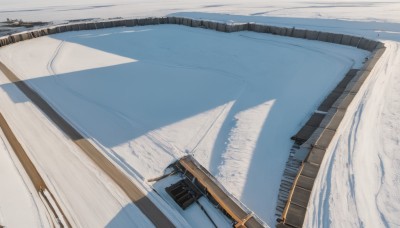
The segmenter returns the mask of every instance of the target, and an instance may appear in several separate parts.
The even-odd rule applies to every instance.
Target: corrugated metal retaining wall
[[[303,223],[305,216],[309,198],[313,187],[313,184],[325,153],[340,124],[349,105],[357,93],[375,65],[386,49],[383,43],[373,40],[355,36],[333,33],[291,28],[280,27],[251,23],[247,23],[227,24],[219,22],[178,17],[162,17],[160,18],[126,19],[92,22],[85,22],[55,26],[29,31],[14,34],[0,38],[0,47],[14,43],[43,36],[64,32],[107,28],[124,26],[128,27],[139,26],[165,24],[175,24],[214,30],[222,32],[252,31],[277,35],[332,43],[354,47],[372,52],[371,56],[364,66],[348,84],[346,89],[328,111],[317,129],[306,143],[311,147],[308,155],[304,161],[294,182],[284,211],[282,217],[282,221],[276,226],[281,227],[301,227]]]

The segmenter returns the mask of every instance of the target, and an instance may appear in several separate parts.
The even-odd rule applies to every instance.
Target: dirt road
[[[145,194],[119,169],[110,161],[95,147],[86,139],[69,123],[64,119],[36,92],[28,86],[25,82],[20,80],[12,71],[1,62],[0,63],[0,69],[12,83],[14,83],[31,101],[54,122],[56,126],[72,139],[75,144],[99,167],[121,188],[132,201],[148,218],[156,227],[174,227],[173,223],[169,220]]]
[[[63,211],[59,205],[55,200],[53,195],[48,189],[43,179],[19,142],[12,131],[2,114],[0,112],[0,127],[7,139],[17,157],[28,175],[34,186],[36,190],[42,197],[46,202],[51,211],[56,219],[58,220],[59,218],[53,206],[47,197],[44,193],[44,190],[48,192],[55,202],[58,209],[61,213],[64,221],[65,221],[67,227],[72,227],[70,223],[66,217]],[[59,225],[64,228],[64,226],[61,222]]]

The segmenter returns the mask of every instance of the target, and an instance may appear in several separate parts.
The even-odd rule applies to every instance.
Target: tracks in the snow
[[[149,198],[133,183],[127,175],[126,175],[109,160],[94,146],[86,139],[69,123],[59,114],[35,91],[24,82],[19,79],[12,71],[1,62],[0,63],[0,69],[10,81],[20,89],[42,112],[46,114],[48,118],[76,144],[96,165],[100,168],[118,185],[149,220],[157,227],[174,227],[173,223],[169,220]]]
[[[59,227],[72,227],[70,223],[66,217],[60,206],[57,202],[52,194],[47,187],[45,182],[26,153],[24,149],[19,142],[6,121],[2,114],[0,112],[0,126],[2,130],[13,150],[23,167],[40,197],[43,200],[46,207],[53,218]]]

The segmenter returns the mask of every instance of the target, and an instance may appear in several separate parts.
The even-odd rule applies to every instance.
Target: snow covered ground
[[[400,119],[399,115],[400,105],[399,97],[400,85],[399,71],[400,67],[399,43],[386,41],[388,49],[371,74],[369,82],[358,97],[359,103],[353,104],[354,113],[342,122],[343,129],[332,143],[325,159],[316,182],[317,191],[313,191],[309,207],[309,211],[306,224],[311,227],[400,227],[400,169],[400,135]]]
[[[45,209],[33,186],[29,181],[29,179],[25,173],[21,172],[23,169],[14,154],[11,147],[5,137],[4,133],[0,130],[0,136],[2,140],[0,142],[0,183],[2,183],[0,189],[0,225],[6,225],[10,227],[25,227],[29,226],[40,227],[50,227],[47,219],[46,214],[39,214],[45,212]],[[27,183],[23,181],[27,179]],[[22,215],[24,219],[20,219]]]
[[[305,226],[334,227],[362,226],[381,227],[399,227],[398,215],[400,211],[399,182],[399,133],[399,76],[400,6],[400,2],[353,1],[315,2],[275,1],[266,3],[262,1],[244,2],[205,1],[197,2],[178,1],[165,3],[153,1],[69,1],[68,6],[62,1],[29,1],[3,1],[0,19],[8,17],[30,20],[59,20],[94,17],[106,18],[120,16],[132,17],[139,16],[162,16],[170,13],[230,22],[237,21],[248,21],[360,35],[385,41],[389,49],[375,69],[367,86],[342,124],[342,131],[335,139],[325,160],[326,166],[322,169],[315,186],[319,191],[314,191]],[[227,176],[237,167],[234,158],[238,156],[237,150],[249,151],[265,147],[255,146],[254,141],[268,134],[256,127],[263,123],[261,116],[270,118],[282,99],[270,99],[240,109],[240,102],[233,102],[235,90],[222,95],[218,93],[218,85],[213,83],[214,90],[200,98],[215,101],[210,107],[195,111],[198,115],[185,115],[171,124],[150,121],[145,123],[146,127],[134,125],[138,122],[123,122],[125,115],[120,115],[119,126],[127,131],[115,131],[115,138],[123,138],[125,133],[131,136],[124,140],[135,138],[128,126],[145,129],[146,137],[139,137],[139,143],[110,142],[109,138],[97,132],[87,132],[96,122],[79,122],[80,112],[68,117],[80,126],[82,131],[96,139],[114,159],[121,161],[126,158],[116,155],[146,156],[142,154],[130,154],[131,148],[152,144],[157,140],[156,146],[146,147],[146,151],[164,150],[173,152],[150,162],[151,165],[133,163],[128,169],[145,179],[162,171],[163,165],[189,150],[227,186],[240,186],[232,191],[272,226],[274,205],[266,205],[246,198],[246,188],[255,189],[250,183],[266,177],[247,176],[240,171],[260,167],[249,162],[236,173],[233,182],[227,181]],[[134,56],[126,55],[127,51],[111,45],[107,50],[93,45],[94,36],[105,41],[119,33],[138,33],[116,29],[106,35],[104,31],[88,32],[80,37],[62,37],[68,34],[41,39],[46,40],[45,47],[44,57],[36,59],[38,67],[33,67],[29,60],[32,56],[20,56],[25,65],[35,71],[24,74],[24,69],[13,68],[16,72],[33,79],[29,83],[42,88],[46,83],[57,86],[56,82],[51,83],[50,73],[63,73],[62,81],[87,92],[90,76],[83,77],[87,85],[78,83],[73,79],[75,74],[82,76],[84,72],[116,72],[123,67],[138,64],[137,70],[143,69],[151,58],[160,59],[172,50],[162,50],[163,44],[157,43],[157,52],[145,53],[147,46],[143,46]],[[283,48],[293,44],[286,38],[275,39],[264,35],[245,33],[229,40],[263,43],[269,47],[273,42]],[[65,63],[77,67],[73,69],[64,68],[58,61],[48,64],[61,42],[61,50],[57,58],[69,56],[66,50],[84,52],[85,58]],[[215,148],[204,142],[212,142],[220,134],[212,130],[220,128],[227,145],[220,145],[215,149],[226,148],[225,152],[216,160],[206,156],[206,152]],[[151,69],[148,73],[167,72],[180,60],[187,64],[191,59],[179,58],[179,51],[172,59],[168,59],[172,64]],[[321,93],[301,116],[297,116],[297,129],[321,98]],[[197,87],[179,88],[182,94],[195,94],[211,84],[201,84]],[[90,94],[74,94],[77,98],[101,96],[104,87],[93,87]],[[260,162],[260,153],[239,153],[240,159]],[[220,80],[220,86],[228,81],[233,88],[240,89],[243,83],[240,78]],[[243,134],[242,128],[252,133],[247,135],[250,143],[236,143],[239,135]],[[201,70],[179,69],[180,73],[188,75],[201,75]],[[226,48],[232,56],[230,64],[245,61]],[[108,63],[96,61],[101,58],[113,59],[106,68],[95,68]],[[202,43],[182,41],[187,50]],[[144,114],[134,117],[141,120],[155,118]],[[223,73],[205,71],[210,78]],[[8,65],[14,66],[9,55],[3,55],[2,59],[9,60]],[[175,81],[187,86],[188,82],[176,77]],[[162,127],[156,131],[147,131],[151,126]],[[244,69],[233,69],[233,73],[244,73]],[[100,102],[90,99],[85,102],[100,103],[98,110],[102,109]],[[189,127],[190,131],[180,132],[182,126]],[[176,106],[167,105],[165,109],[176,110]],[[176,87],[173,81],[167,81],[168,86]],[[224,62],[217,62],[213,67],[223,66]],[[203,139],[194,137],[205,134],[209,136]],[[48,97],[58,106],[56,97]],[[291,143],[287,141],[282,143],[282,149]],[[59,85],[53,89],[48,85],[46,89],[54,92]],[[334,55],[344,57],[339,49]],[[93,60],[93,55],[99,55],[95,62],[85,60]],[[167,112],[165,116],[173,116],[177,113]],[[247,190],[247,195],[260,193]],[[216,93],[222,100],[213,100]],[[316,44],[312,43],[307,48],[315,48]],[[144,35],[155,31],[141,31]],[[18,52],[18,43],[12,51]],[[109,129],[103,121],[101,127]],[[123,164],[131,164],[128,158]],[[272,202],[268,197],[264,196],[264,200]],[[144,88],[130,87],[139,91]],[[65,111],[69,107],[59,107]],[[148,160],[151,156],[139,159]],[[325,85],[325,94],[329,86]],[[164,97],[172,100],[176,97]],[[270,196],[277,197],[269,191]],[[272,167],[261,167],[266,170]],[[123,94],[126,90],[117,92]],[[196,141],[202,141],[198,146]],[[229,122],[223,123],[226,118]]]
[[[124,226],[131,224],[135,226],[152,226],[147,219],[135,206],[131,204],[129,198],[102,172],[81,152],[78,147],[53,125],[24,95],[17,87],[9,83],[5,76],[0,71],[0,105],[1,111],[17,138],[21,143],[46,182],[47,186],[56,198],[59,204],[64,208],[69,220],[74,227],[103,227],[110,223],[115,227],[119,225]],[[37,193],[30,187],[31,183],[28,178],[21,179],[25,172],[20,166],[17,159],[13,158],[14,167],[12,167],[10,157],[13,157],[13,151],[7,144],[6,138],[2,136],[5,147],[0,149],[2,156],[6,156],[1,162],[1,168],[11,167],[7,171],[10,176],[6,179],[2,177],[7,186],[1,188],[1,212],[3,217],[0,221],[7,227],[29,227],[33,226],[46,227],[46,213],[41,202],[37,200]],[[12,169],[18,167],[19,174]],[[17,189],[9,190],[13,186]],[[2,176],[8,173],[2,172]]]
[[[127,28],[119,28],[91,31],[72,32],[31,40],[0,49],[0,59],[31,85],[79,129],[105,149],[109,155],[130,171],[145,179],[161,175],[170,163],[188,153],[192,154],[206,167],[237,197],[269,224],[273,224],[275,208],[281,175],[292,143],[289,139],[350,68],[359,68],[368,53],[354,48],[319,42],[247,32],[229,34],[174,25],[164,25]]]
[[[337,0],[333,1],[319,0],[310,1],[284,0],[265,1],[259,0],[246,1],[238,0],[214,0],[192,1],[179,0],[171,1],[143,0],[71,0],[66,2],[65,0],[31,0],[28,4],[26,0],[1,0],[2,8],[0,11],[0,22],[8,18],[12,19],[39,20],[47,21],[90,18],[133,17],[164,16],[171,13],[182,12],[202,12],[231,14],[251,16],[291,17],[302,18],[335,19],[366,21],[400,22],[399,14],[400,4],[397,0],[380,1],[372,0]]]

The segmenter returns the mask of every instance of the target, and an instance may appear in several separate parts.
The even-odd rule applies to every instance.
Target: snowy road
[[[13,150],[2,130],[0,134],[1,139],[0,144],[0,158],[1,162],[0,171],[1,195],[0,193],[0,225],[14,227],[24,227],[28,226],[41,227],[51,227],[52,221],[47,216],[46,209],[28,176],[23,170],[22,166],[15,155]],[[19,219],[22,215],[24,219]]]
[[[66,209],[66,214],[73,227],[93,227],[106,226],[107,224],[120,225],[134,224],[137,226],[152,226],[150,221],[134,206],[130,204],[129,198],[115,185],[111,179],[96,167],[90,159],[83,155],[79,148],[63,134],[32,104],[28,101],[27,97],[19,91],[15,85],[11,84],[3,73],[0,73],[0,78],[3,90],[0,93],[0,103],[5,117],[8,121],[10,126],[14,131],[16,136],[27,151],[39,172],[44,173],[44,178],[49,188],[54,194],[62,208]],[[18,105],[14,105],[15,99],[23,102]],[[22,130],[29,127],[30,131]],[[41,132],[36,134],[31,134],[35,132]],[[96,189],[95,193],[92,189]]]
[[[400,67],[400,43],[386,41],[387,50],[376,66],[359,97],[359,103],[352,106],[356,111],[343,121],[343,131],[337,136],[337,140],[332,142],[330,150],[326,155],[316,183],[316,190],[312,193],[306,225],[308,227],[400,227],[400,210],[400,161],[399,145],[400,119],[399,113],[400,107],[399,93],[400,89],[400,78],[397,71]]]
[[[45,182],[39,173],[21,145],[10,128],[7,122],[4,118],[0,112],[0,127],[8,141],[19,161],[23,167],[25,172],[29,177],[30,181],[36,189],[35,193],[39,194],[40,197],[43,203],[47,208],[49,216],[52,220],[53,226],[58,226],[71,228],[71,225],[64,213],[62,208],[60,208],[59,203],[55,199],[53,195],[47,187]],[[4,66],[0,64],[0,69]]]
[[[105,173],[119,186],[132,201],[152,222],[157,227],[163,226],[164,227],[175,227],[169,220],[145,195],[135,184],[130,181],[130,179],[113,164],[95,147],[58,114],[53,108],[34,91],[22,81],[3,64],[0,61],[0,69],[8,79],[16,85],[35,105],[51,119],[56,126],[66,134],[69,138],[73,140],[78,147]],[[37,177],[41,177],[38,174]],[[42,184],[44,188],[44,183],[42,183]],[[43,182],[42,180],[37,180]]]

